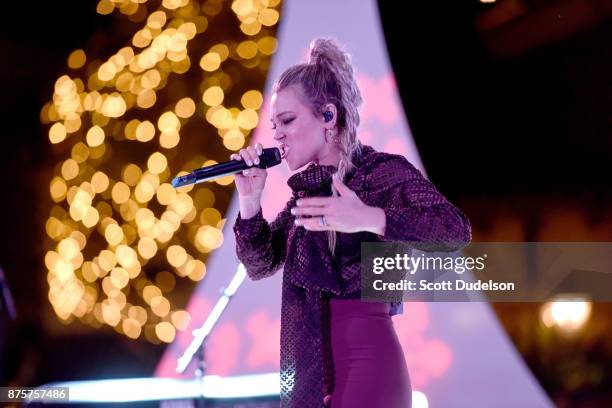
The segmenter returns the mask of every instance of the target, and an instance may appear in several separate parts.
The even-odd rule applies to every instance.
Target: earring
[[[334,135],[334,131],[333,133],[332,129],[327,129],[325,134],[326,138],[326,141],[329,142],[339,143],[339,138],[336,133],[336,135]]]

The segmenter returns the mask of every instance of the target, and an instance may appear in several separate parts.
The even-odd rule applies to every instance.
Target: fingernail
[[[248,160],[246,161],[247,165],[252,166],[253,164],[251,160]]]
[[[300,224],[299,220],[297,218],[294,222],[294,224],[299,226]]]
[[[255,163],[257,166],[260,162],[259,159],[255,159]]]
[[[299,199],[297,202],[296,200],[296,205],[300,206],[302,203]]]
[[[245,175],[249,175],[250,173],[250,171],[248,170],[244,170],[243,173]]]
[[[291,214],[295,215],[295,208],[291,208],[290,213],[291,211]]]

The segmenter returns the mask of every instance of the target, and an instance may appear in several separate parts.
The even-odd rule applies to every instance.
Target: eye
[[[294,116],[293,118],[289,118],[284,120],[282,120],[283,125],[286,125],[292,122],[295,118]],[[277,129],[276,128],[276,126],[274,123],[271,128],[273,130]]]

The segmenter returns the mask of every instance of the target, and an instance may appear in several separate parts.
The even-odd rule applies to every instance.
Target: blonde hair
[[[357,128],[360,122],[360,118],[358,109],[362,102],[361,94],[356,82],[350,56],[337,41],[329,38],[316,38],[310,44],[310,57],[308,63],[294,65],[286,70],[275,83],[272,91],[277,92],[290,86],[298,86],[300,92],[305,98],[315,116],[322,115],[325,105],[330,103],[335,105],[337,111],[336,124],[338,131],[338,142],[340,150],[340,159],[336,173],[342,181],[349,172],[354,168],[353,157],[361,154],[361,144],[357,138]],[[327,231],[330,251],[334,254],[336,243],[336,231]],[[335,197],[339,194],[332,185],[332,193]]]

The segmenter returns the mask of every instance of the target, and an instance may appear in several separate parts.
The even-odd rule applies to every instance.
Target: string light
[[[133,339],[144,338],[155,344],[173,342],[177,331],[187,329],[191,316],[174,305],[172,293],[178,280],[201,281],[206,275],[205,255],[222,245],[224,220],[215,205],[224,204],[216,195],[234,180],[228,176],[206,186],[190,186],[176,190],[168,183],[171,179],[203,165],[213,164],[218,161],[193,153],[209,146],[217,146],[204,153],[211,155],[220,150],[219,158],[223,159],[243,147],[258,122],[258,111],[264,101],[260,90],[245,88],[245,84],[263,84],[271,56],[276,50],[275,28],[279,20],[280,0],[246,0],[224,1],[165,0],[156,8],[144,1],[99,0],[95,10],[102,16],[116,14],[117,24],[136,24],[137,28],[127,44],[103,61],[84,48],[75,50],[66,58],[66,73],[55,81],[52,98],[40,110],[40,122],[48,126],[48,141],[59,158],[49,182],[49,192],[53,205],[44,227],[49,240],[44,262],[47,269],[48,297],[57,316],[66,323],[76,318],[93,327],[112,326],[116,332]],[[222,30],[226,38],[206,34],[212,29]],[[233,21],[238,30],[227,30],[226,21]]]

